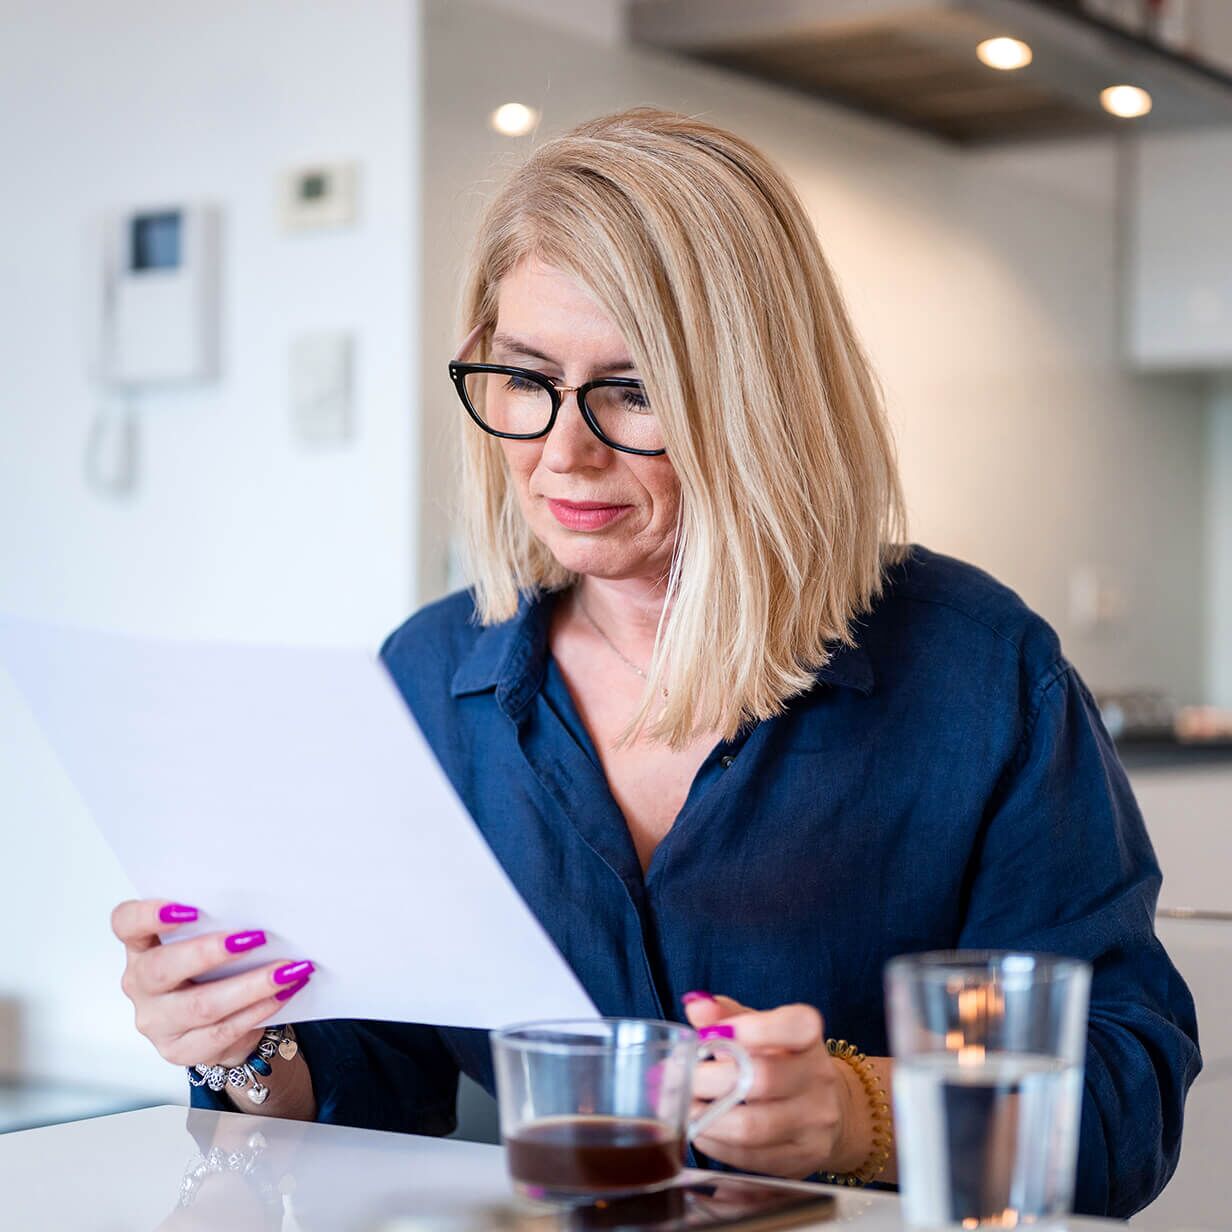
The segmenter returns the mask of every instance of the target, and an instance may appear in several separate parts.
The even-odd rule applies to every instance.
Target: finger
[[[160,1026],[163,1033],[178,1036],[230,1018],[255,1003],[285,990],[310,976],[315,968],[309,960],[291,962],[275,962],[249,972],[187,987],[167,994],[160,999]]]
[[[217,932],[169,945],[159,946],[140,955],[132,964],[136,981],[143,992],[154,995],[175,990],[187,981],[200,976],[240,955],[257,950],[266,944],[266,934],[260,930],[250,930],[229,934]]]
[[[753,1058],[753,1084],[744,1101],[788,1098],[804,1090],[812,1080],[816,1062],[807,1052],[784,1052],[774,1055],[758,1055]],[[699,1064],[695,1072],[693,1091],[695,1097],[705,1100],[721,1099],[736,1086],[738,1070],[734,1062],[726,1057]]]
[[[741,1014],[724,1021],[733,1028],[735,1040],[750,1049],[782,1049],[801,1051],[817,1046],[823,1040],[824,1022],[822,1016],[814,1007],[802,1004],[791,1004],[767,1011]]]
[[[717,1023],[725,1018],[752,1011],[733,999],[725,996],[716,996],[701,990],[686,993],[681,999],[681,1004],[690,1025],[697,1028]]]
[[[742,1148],[715,1141],[704,1135],[696,1139],[694,1146],[709,1158],[729,1165],[744,1172],[795,1179],[806,1179],[825,1166],[819,1159],[819,1151],[804,1144],[791,1144],[775,1147]]]
[[[200,916],[197,908],[163,899],[146,899],[121,902],[111,913],[111,927],[114,934],[130,951],[141,952],[159,944],[159,934],[169,931],[182,924],[195,921]]]
[[[784,1099],[759,1101],[754,1103],[738,1105],[724,1114],[704,1133],[706,1138],[717,1144],[745,1149],[781,1146],[795,1142],[805,1132],[812,1109],[808,1100],[799,1095]],[[698,1105],[704,1111],[705,1105]]]
[[[188,1066],[199,1064],[238,1064],[246,1058],[248,1052],[235,1046],[257,1027],[281,1014],[286,1003],[275,996],[265,997],[224,1020],[188,1032],[168,1046],[160,1050],[165,1059],[174,1064]]]

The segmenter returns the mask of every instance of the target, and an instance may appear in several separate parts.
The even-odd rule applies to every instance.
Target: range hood
[[[986,144],[1013,140],[1232,124],[1232,74],[1086,14],[1074,0],[631,0],[627,11],[629,36],[636,42],[679,53],[833,101],[964,144]],[[1025,68],[1007,72],[985,67],[973,53],[979,41],[998,36],[1016,37],[1031,45],[1035,59]],[[1099,104],[1101,89],[1127,83],[1149,90],[1154,106],[1149,114],[1129,121],[1108,115]]]

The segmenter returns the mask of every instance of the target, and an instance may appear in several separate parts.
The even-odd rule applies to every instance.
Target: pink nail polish
[[[700,1040],[720,1039],[735,1040],[735,1029],[729,1024],[717,1024],[700,1028],[697,1033]]]
[[[171,924],[196,921],[200,915],[197,908],[177,903],[167,903],[159,909],[159,922]]]
[[[229,935],[225,941],[225,948],[232,953],[242,953],[266,944],[266,934],[261,930],[252,930]]]
[[[277,967],[272,974],[272,978],[275,983],[282,985],[291,984],[301,979],[305,979],[312,974],[315,969],[314,964],[310,961],[304,960]]]
[[[309,977],[304,977],[291,986],[280,991],[275,994],[276,999],[280,1001],[287,1001],[295,995],[305,987],[309,981]]]
[[[645,1085],[647,1097],[652,1104],[657,1103],[662,1092],[663,1080],[663,1072],[661,1066],[655,1066],[645,1074]]]
[[[699,1002],[713,1002],[717,999],[708,992],[700,990],[693,990],[685,993],[681,998],[682,1005],[688,1005]]]

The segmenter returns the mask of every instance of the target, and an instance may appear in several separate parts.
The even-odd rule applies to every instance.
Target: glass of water
[[[885,973],[890,1038],[895,1061],[893,1087],[900,1183],[907,1222],[922,1228],[1008,1228],[1060,1218],[1069,1212],[1073,1196],[1091,968],[1077,959],[1022,953],[958,951],[918,954],[892,959]]]

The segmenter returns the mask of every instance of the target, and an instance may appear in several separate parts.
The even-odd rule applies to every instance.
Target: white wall
[[[486,129],[491,108],[514,98],[543,108],[539,140],[602,111],[648,102],[702,114],[758,142],[794,176],[886,386],[897,434],[916,538],[992,569],[1057,624],[1070,655],[1096,687],[1157,686],[1188,700],[1203,694],[1203,394],[1196,381],[1131,375],[1121,359],[1115,150],[1109,140],[973,154],[794,95],[639,49],[595,43],[462,0],[432,0],[426,7],[426,159],[423,397],[426,425],[424,464],[435,477],[449,473],[459,412],[443,368],[455,342],[453,309],[461,260],[478,212],[508,163],[526,154],[534,137],[510,141]],[[1105,568],[1124,593],[1127,616],[1120,628],[1096,635],[1075,628],[1067,606],[1071,570],[1084,564]],[[425,595],[444,588],[446,511],[442,501],[423,511],[420,580]]]
[[[234,0],[168,5],[149,0],[49,0],[39,5],[0,0],[0,163],[6,170],[0,216],[0,607],[70,621],[177,634],[374,645],[413,605],[416,411],[417,248],[418,32],[415,0],[312,0]],[[31,1007],[32,1069],[181,1092],[182,1084],[135,1034],[117,986],[121,953],[106,933],[108,909],[126,891],[120,874],[0,673],[0,936],[0,993],[20,994]],[[84,377],[83,245],[89,220],[104,208],[207,198],[223,208],[223,379],[216,385],[142,399],[141,480],[130,499],[108,500],[87,489],[81,478],[82,445],[97,398]],[[356,437],[344,447],[312,450],[293,439],[287,402],[286,348],[296,332],[321,328],[353,330],[356,338]],[[361,222],[348,231],[283,234],[275,215],[275,177],[287,164],[329,158],[355,159],[361,166]],[[233,859],[203,836],[202,858]],[[268,845],[268,875],[277,877],[277,845]]]

